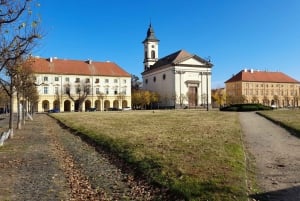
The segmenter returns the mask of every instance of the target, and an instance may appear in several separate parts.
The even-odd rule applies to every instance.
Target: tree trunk
[[[12,94],[13,88],[12,84],[11,82],[10,89],[10,93],[11,91],[10,98],[10,109],[9,113],[10,111],[9,118],[9,126],[10,134],[10,138],[13,138],[14,133],[13,130],[13,92]]]
[[[20,103],[20,99],[18,91],[17,94],[17,129],[21,129],[21,116]]]

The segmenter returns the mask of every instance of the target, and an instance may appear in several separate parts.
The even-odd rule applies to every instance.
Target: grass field
[[[263,111],[259,112],[259,113],[284,127],[289,130],[295,135],[298,137],[300,137],[300,111],[299,109],[295,109],[293,110],[279,110],[267,111]]]
[[[168,111],[144,111],[65,113],[51,114],[56,118],[68,126],[73,128],[87,135],[97,143],[107,148],[124,159],[129,163],[133,164],[151,180],[159,183],[182,195],[188,200],[240,201],[247,200],[246,193],[247,189],[245,181],[246,173],[243,148],[241,140],[241,131],[237,113],[233,113],[214,111],[184,110],[172,110]]]

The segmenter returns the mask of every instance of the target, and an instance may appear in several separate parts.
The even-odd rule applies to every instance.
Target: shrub
[[[232,104],[234,105],[230,105],[225,107],[220,108],[220,111],[235,111],[239,112],[244,111],[250,111],[267,110],[272,110],[273,108],[269,106],[267,106],[260,104]]]

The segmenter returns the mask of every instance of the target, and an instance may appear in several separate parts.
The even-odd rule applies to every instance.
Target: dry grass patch
[[[170,111],[144,111],[77,113],[67,113],[53,114],[53,116],[61,121],[65,124],[87,135],[99,144],[107,147],[128,162],[134,164],[152,180],[170,188],[170,189],[183,195],[188,200],[246,200],[245,171],[245,163],[243,155],[243,149],[240,137],[241,133],[240,127],[236,113],[225,113],[217,111],[179,110],[174,110]]]
[[[296,136],[300,137],[300,111],[299,109],[296,109],[292,110],[280,110],[266,111],[262,111],[258,113],[266,117],[274,122],[279,124],[292,132],[292,134],[296,135]]]

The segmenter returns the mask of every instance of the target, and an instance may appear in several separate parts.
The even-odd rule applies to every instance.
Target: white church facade
[[[159,93],[160,101],[159,103],[160,107],[171,108],[183,108],[190,107],[188,108],[203,107],[210,107],[211,103],[211,86],[212,64],[208,61],[194,54],[191,54],[184,50],[180,50],[176,52],[161,58],[158,57],[158,45],[159,41],[156,37],[151,24],[148,29],[146,38],[143,42],[144,46],[144,71],[142,72],[143,84],[143,89]]]

